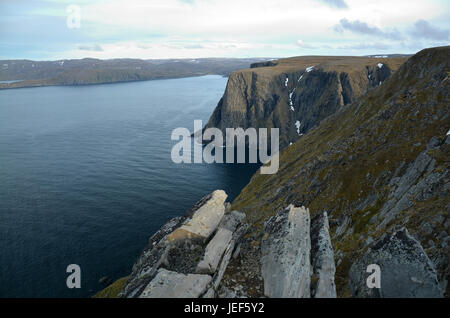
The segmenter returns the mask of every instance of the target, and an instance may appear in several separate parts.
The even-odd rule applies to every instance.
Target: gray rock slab
[[[139,298],[197,298],[201,296],[206,292],[208,285],[211,281],[212,277],[208,275],[196,274],[187,274],[187,275],[174,272],[163,269],[159,269],[157,274],[149,284],[148,284]]]
[[[280,298],[310,298],[310,281],[311,275],[310,252],[311,248],[310,233],[310,217],[309,210],[303,207],[295,207],[291,205],[285,210],[280,212],[266,222],[265,229],[265,234],[262,240],[261,249],[262,256],[261,260],[262,268],[262,274],[264,281],[264,294],[269,297]]]
[[[428,298],[443,297],[443,293],[438,282],[435,268],[431,261],[428,257],[420,243],[409,234],[406,227],[394,233],[392,236],[386,236],[375,243],[373,247],[368,250],[365,255],[358,260],[352,265],[349,273],[350,279],[350,286],[354,297],[417,298]],[[367,279],[371,273],[366,273],[367,267],[369,264],[377,264],[380,268],[380,288],[368,288],[367,283]]]

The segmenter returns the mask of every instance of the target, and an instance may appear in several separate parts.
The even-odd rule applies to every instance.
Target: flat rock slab
[[[262,274],[264,281],[264,294],[269,297],[280,298],[310,298],[310,283],[311,275],[310,252],[311,248],[310,231],[310,217],[309,210],[303,207],[297,208],[291,204],[286,210],[282,211],[267,221],[261,248],[262,256],[261,260],[262,264]]]
[[[232,211],[224,216],[215,235],[206,247],[203,258],[200,262],[197,267],[197,273],[204,273],[213,274],[216,270],[219,264],[226,249],[228,248],[233,237],[233,234],[241,223],[242,223],[245,217],[245,214],[237,211]]]
[[[211,281],[212,277],[208,275],[196,274],[187,274],[187,275],[174,272],[163,269],[159,269],[157,274],[147,286],[139,297],[140,298],[197,298],[206,292],[208,285]]]
[[[232,238],[233,234],[229,229],[220,228],[216,234],[206,247],[203,259],[200,262],[197,267],[197,272],[211,274],[215,272],[224,252],[228,246]]]
[[[188,238],[202,238],[206,239],[216,230],[224,215],[225,211],[225,205],[224,205],[227,195],[223,190],[217,190],[212,193],[211,198],[207,201],[193,213],[192,217],[186,221],[183,225],[168,236],[168,240],[176,240]]]

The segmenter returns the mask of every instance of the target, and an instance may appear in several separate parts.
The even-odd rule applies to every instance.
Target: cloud
[[[317,0],[324,3],[332,7],[337,7],[335,8],[343,9],[348,8],[348,6],[344,0]]]
[[[300,47],[302,48],[309,49],[313,49],[317,47],[314,46],[306,43],[301,40],[297,40],[296,44]]]
[[[102,52],[104,51],[102,47],[100,45],[96,44],[92,45],[79,45],[78,48],[80,50],[87,51],[98,52]]]
[[[230,57],[283,57],[300,55],[313,49],[316,55],[334,55],[343,53],[336,47],[345,45],[362,48],[352,54],[369,55],[374,53],[371,48],[359,43],[385,43],[390,46],[390,52],[413,53],[421,48],[445,44],[448,40],[450,1],[438,0],[379,0],[375,1],[335,0],[119,0],[0,0],[0,56],[7,58],[54,59],[89,56],[103,58],[123,57],[164,58],[169,56],[173,58],[186,57],[192,58],[217,56]],[[67,4],[79,4],[82,9],[82,27],[78,29],[67,29]],[[333,32],[333,26],[339,33]]]
[[[428,21],[421,19],[421,20],[416,21],[410,34],[418,38],[430,39],[435,40],[448,40],[450,37],[450,30],[440,29],[435,27],[431,25]]]
[[[341,22],[333,27],[336,32],[342,33],[346,30],[356,33],[373,36],[392,39],[394,40],[398,40],[402,39],[402,34],[395,29],[384,31],[376,26],[372,26],[364,22],[358,20],[350,21],[344,18],[339,21]]]
[[[387,50],[391,48],[391,46],[385,43],[355,43],[357,44],[353,44],[338,46],[337,49],[342,50]]]

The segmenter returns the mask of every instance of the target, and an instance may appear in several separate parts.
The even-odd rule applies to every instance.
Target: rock
[[[237,229],[233,234],[232,240],[231,240],[226,249],[219,266],[213,278],[213,286],[215,290],[217,290],[222,279],[229,262],[233,253],[236,243],[240,241],[241,237],[244,235],[248,228],[247,224],[244,224],[237,228]]]
[[[311,252],[311,259],[315,281],[311,283],[311,296],[315,298],[336,298],[336,288],[334,279],[336,270],[335,265],[333,249],[329,232],[329,226],[327,212],[324,212],[316,216],[311,223],[311,243],[312,247]]]
[[[310,218],[309,211],[303,207],[299,208],[290,205],[286,210],[282,211],[267,221],[265,228],[265,236],[262,241],[261,252],[262,274],[264,281],[264,294],[269,297],[296,298],[310,297],[310,251],[311,247],[310,236]]]
[[[226,215],[225,215],[219,226],[218,230],[211,241],[207,244],[203,258],[200,262],[197,267],[197,273],[207,273],[211,274],[215,272],[223,254],[229,245],[233,237],[233,234],[241,223],[246,215],[237,211],[233,211]]]
[[[136,297],[140,295],[144,289],[157,273],[157,270],[162,266],[169,270],[186,274],[195,272],[196,267],[204,252],[204,244],[207,240],[208,236],[215,231],[223,216],[225,208],[224,203],[227,196],[225,192],[221,190],[217,190],[201,199],[183,216],[172,219],[164,225],[150,238],[149,243],[134,266],[128,282],[120,294],[121,297]]]
[[[225,212],[225,208],[224,204],[227,197],[226,193],[222,190],[215,190],[212,194],[210,198],[200,207],[195,211],[191,218],[186,221],[183,225],[168,236],[168,240],[176,240],[188,238],[199,237],[207,240],[211,234],[215,231]]]
[[[223,254],[228,245],[232,238],[232,233],[229,229],[220,228],[216,234],[213,238],[208,244],[205,250],[205,253],[203,258],[200,262],[197,267],[197,273],[206,273],[211,274],[215,272]]]
[[[104,285],[108,285],[113,281],[107,276],[105,276],[99,279],[99,283]]]
[[[431,261],[418,241],[410,236],[406,228],[404,228],[394,233],[392,236],[386,236],[375,243],[373,247],[369,249],[363,257],[355,262],[351,267],[349,274],[350,278],[350,285],[353,297],[385,297],[389,298],[400,297],[410,298],[417,297],[421,298],[438,297],[443,297],[443,293],[438,282],[436,271]],[[380,266],[381,274],[381,285],[379,289],[375,288],[371,289],[367,288],[366,279],[371,274],[366,272],[367,266],[371,264],[376,264]]]
[[[208,275],[194,274],[189,274],[187,275],[165,270],[166,269],[159,269],[157,274],[154,279],[150,282],[139,297],[140,298],[197,298],[204,294],[208,285],[211,281],[212,277]]]

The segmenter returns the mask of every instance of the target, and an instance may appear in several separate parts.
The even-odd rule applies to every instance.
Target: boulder
[[[428,298],[443,297],[443,293],[438,282],[435,268],[420,243],[411,236],[405,227],[390,236],[386,235],[374,244],[363,256],[352,265],[349,273],[351,290],[354,297],[379,297],[394,298],[398,297],[407,298]],[[381,271],[380,280],[380,288],[369,288],[366,281],[371,273],[366,273],[367,267],[373,263],[379,266]]]

